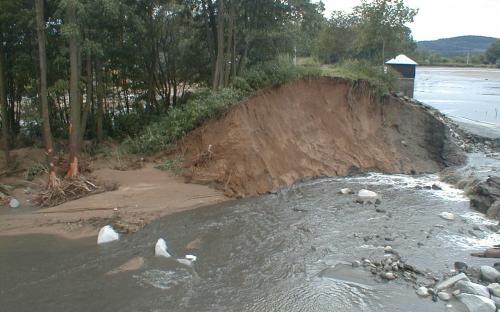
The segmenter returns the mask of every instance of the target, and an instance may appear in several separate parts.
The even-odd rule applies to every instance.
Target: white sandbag
[[[163,238],[159,238],[155,246],[155,256],[170,258],[172,256],[168,253],[167,249],[167,246],[165,241]]]
[[[119,240],[119,234],[109,225],[103,226],[100,230],[98,235],[97,244],[102,244],[114,241]]]

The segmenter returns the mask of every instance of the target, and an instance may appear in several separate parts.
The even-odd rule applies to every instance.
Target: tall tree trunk
[[[233,17],[232,15],[233,21],[233,33],[232,40],[231,59],[231,74],[233,79],[236,75],[236,69],[237,71],[236,62],[236,45],[237,47],[236,38],[236,26],[234,25],[235,21],[235,15],[233,11]]]
[[[5,167],[8,168],[10,167],[9,141],[9,132],[8,130],[9,120],[7,112],[7,107],[6,88],[4,79],[3,56],[2,44],[0,41],[0,106],[2,122],[2,138],[5,157]]]
[[[79,148],[81,133],[81,108],[79,84],[79,71],[80,67],[78,63],[79,57],[79,53],[78,36],[76,16],[76,10],[74,1],[68,1],[67,10],[67,14],[68,24],[72,25],[69,37],[70,70],[70,114],[69,137],[69,166],[66,177],[71,179],[76,178],[79,174],[78,168]]]
[[[245,43],[244,50],[240,58],[237,70],[237,74],[235,74],[239,76],[242,74],[246,67],[247,58],[249,46],[248,41],[245,40]]]
[[[103,123],[104,107],[103,103],[104,93],[104,85],[102,79],[102,65],[99,59],[96,63],[96,69],[97,97],[97,101],[96,134],[98,143],[101,143],[103,140]]]
[[[86,88],[87,90],[85,106],[83,110],[83,114],[81,124],[81,134],[80,141],[81,139],[80,147],[85,135],[88,116],[90,110],[92,106],[93,98],[93,85],[92,64],[90,52],[86,55],[86,62],[87,84]]]
[[[224,20],[224,0],[218,0],[218,14],[217,37],[217,56],[215,70],[213,80],[213,89],[217,90],[223,84],[224,74]]]
[[[43,130],[43,136],[46,150],[48,167],[48,179],[47,188],[50,189],[59,186],[59,180],[56,174],[54,158],[53,142],[52,138],[49,114],[48,101],[47,80],[46,46],[44,12],[44,0],[36,0],[36,18],[40,69],[40,101],[42,110]]]
[[[228,34],[227,47],[227,51],[225,57],[224,63],[224,67],[223,86],[227,86],[229,84],[231,71],[231,60],[233,43],[234,23],[234,5],[232,5],[230,10],[229,23]]]

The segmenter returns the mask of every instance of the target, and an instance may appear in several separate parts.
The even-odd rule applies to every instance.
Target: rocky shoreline
[[[417,295],[423,298],[429,298],[435,302],[442,301],[446,303],[446,308],[454,308],[452,303],[457,301],[464,305],[471,312],[494,312],[500,309],[500,271],[500,262],[496,262],[491,266],[484,265],[479,267],[469,267],[465,262],[454,262],[454,270],[440,278],[434,275],[430,272],[423,271],[405,262],[395,250],[390,246],[384,246],[384,257],[380,260],[369,259],[363,258],[359,261],[352,262],[352,268],[362,267],[365,271],[369,272],[380,282],[401,279],[410,284],[414,288]]]

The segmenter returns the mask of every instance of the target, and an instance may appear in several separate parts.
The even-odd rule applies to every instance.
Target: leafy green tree
[[[334,11],[329,19],[320,32],[320,33],[315,44],[314,53],[322,62],[329,63],[337,62],[345,58],[352,57],[355,37],[354,26],[354,21],[353,16],[340,11]]]
[[[411,32],[407,25],[412,22],[418,10],[407,7],[404,3],[404,0],[377,0],[371,1],[363,0],[361,5],[355,7],[353,11],[353,17],[355,21],[355,27],[356,35],[355,48],[358,54],[363,57],[375,60],[385,61],[386,57],[391,57],[402,52],[414,49],[415,45],[411,36]]]
[[[496,64],[500,58],[500,40],[495,40],[497,41],[493,42],[487,50],[486,53],[486,60],[491,64]]]

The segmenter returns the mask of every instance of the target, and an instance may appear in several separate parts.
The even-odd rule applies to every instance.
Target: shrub
[[[153,123],[149,126],[136,137],[129,137],[124,141],[124,145],[127,151],[134,154],[145,154],[154,153],[163,150],[178,139],[202,124],[205,120],[216,118],[232,104],[241,99],[243,95],[241,91],[231,87],[216,91],[204,89],[195,94],[183,105],[171,109],[166,116],[162,117],[159,121]]]
[[[27,168],[27,169],[25,172],[24,176],[26,180],[31,181],[36,177],[42,173],[45,172],[47,172],[47,167],[44,165],[40,163],[36,163]]]
[[[139,133],[143,131],[147,122],[145,119],[147,117],[135,112],[133,113],[115,115],[112,121],[113,123],[113,136],[119,139],[122,139],[134,134],[135,133]]]
[[[173,159],[168,159],[163,162],[163,163],[155,167],[155,168],[166,171],[170,171],[174,173],[175,175],[179,175],[182,174],[183,170],[182,164],[184,160],[182,156],[180,155],[175,155],[177,156]]]
[[[317,68],[311,68],[300,66],[295,66],[289,62],[271,61],[273,62],[268,62],[257,65],[249,69],[242,77],[254,91],[267,86],[284,84],[289,81],[302,78],[308,76],[319,76],[322,72]]]

